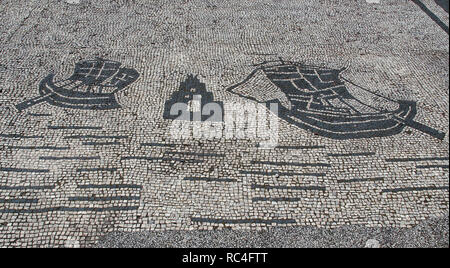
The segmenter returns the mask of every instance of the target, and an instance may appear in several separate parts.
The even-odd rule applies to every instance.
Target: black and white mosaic
[[[0,11],[0,46],[5,53],[0,53],[0,247],[94,246],[102,236],[111,232],[223,231],[232,230],[255,232],[299,228],[351,229],[356,226],[367,228],[412,228],[425,220],[449,214],[448,85],[448,34],[413,2],[388,0],[369,5],[366,1],[340,1],[332,4],[319,1],[230,0],[115,1],[87,0],[71,6],[62,1],[44,0],[23,5],[20,1],[5,1]],[[235,104],[266,106],[271,103],[278,103],[278,143],[271,147],[262,146],[260,140],[247,137],[226,137],[226,107]],[[213,122],[225,135],[212,138],[174,138],[169,130],[174,122],[183,121],[202,128],[218,115],[207,111],[210,103],[225,112]],[[432,0],[422,0],[428,9],[445,22],[449,14]],[[169,113],[176,102],[182,108]],[[236,116],[241,119],[247,116],[238,112]]]

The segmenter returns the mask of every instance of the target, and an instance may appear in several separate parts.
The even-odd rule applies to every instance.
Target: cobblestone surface
[[[126,233],[122,232],[113,232],[100,239],[97,247],[106,248],[124,247],[131,248],[172,248],[176,247],[187,248],[301,248],[309,247],[328,248],[402,248],[449,248],[448,216],[444,218],[427,220],[412,228],[394,228],[390,227],[374,228],[352,225],[348,225],[333,229],[324,229],[308,226],[288,227],[280,227],[262,231],[248,230],[187,231],[145,232]]]
[[[111,1],[93,0],[65,1],[51,0],[21,1],[3,0],[0,9],[0,229],[0,247],[92,246],[108,232],[179,231],[218,230],[226,229],[259,231],[278,227],[345,228],[356,225],[372,228],[411,228],[430,218],[448,216],[449,206],[449,104],[448,100],[449,46],[448,32],[414,3],[406,1],[382,0],[379,4],[363,1],[178,0],[132,1]],[[255,64],[281,59],[286,62],[326,67],[330,70],[345,70],[342,75],[354,84],[346,83],[346,87],[353,97],[383,111],[396,108],[382,98],[415,102],[416,108],[415,122],[394,120],[401,130],[391,135],[338,139],[324,136],[280,116],[277,148],[262,149],[258,139],[217,138],[208,140],[199,138],[179,140],[169,134],[173,120],[164,118],[167,102],[176,91],[202,85],[216,103],[262,103],[278,98],[285,107],[292,99],[284,99],[270,87],[252,87],[252,79],[236,93],[226,89],[245,80],[257,68]],[[89,102],[82,109],[62,107],[54,95],[38,89],[51,88],[51,80],[43,80],[51,73],[56,82],[71,77],[75,64],[97,57],[120,62],[122,67],[137,70],[139,78],[101,104],[100,108],[114,103],[116,109],[89,109]],[[448,26],[448,13],[433,1],[423,0],[428,10]],[[35,99],[36,104],[18,113],[17,105],[40,95],[45,99]],[[446,135],[442,140],[430,134],[423,126]],[[117,86],[122,76],[109,82]],[[217,126],[224,129],[224,123],[219,120]],[[193,127],[204,124],[194,121]]]

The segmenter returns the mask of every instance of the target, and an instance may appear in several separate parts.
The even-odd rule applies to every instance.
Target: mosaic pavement
[[[0,7],[0,235],[0,247],[94,246],[101,237],[112,232],[225,230],[269,230],[273,228],[312,227],[331,229],[360,225],[369,228],[411,228],[428,219],[449,215],[449,127],[448,76],[449,68],[448,11],[442,1],[404,1],[384,0],[370,4],[365,1],[258,1],[172,0],[145,1],[59,0],[20,1],[4,0]],[[268,113],[272,104],[278,105],[277,114],[269,113],[267,124],[244,127],[242,136],[229,134],[235,130],[226,124],[232,113],[237,119],[236,130],[249,115],[234,107],[253,107]],[[175,137],[171,131],[175,123],[184,122],[188,136]],[[273,133],[270,122],[276,122],[276,146],[263,146]],[[220,107],[224,114],[202,113],[206,107]],[[194,134],[199,128],[213,131],[208,138]],[[184,108],[171,115],[170,110],[177,102]]]

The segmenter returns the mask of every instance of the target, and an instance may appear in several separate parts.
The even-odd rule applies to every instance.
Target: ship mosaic
[[[76,63],[73,75],[67,79],[58,81],[54,81],[55,74],[51,74],[42,80],[39,86],[39,90],[40,96],[16,105],[17,110],[20,112],[40,103],[45,102],[55,106],[67,108],[91,110],[104,110],[121,108],[116,98],[115,94],[129,86],[139,78],[139,74],[135,69],[125,68],[120,68],[122,63],[98,58],[94,60],[88,60]]]
[[[279,113],[280,117],[291,124],[314,133],[318,135],[334,139],[350,139],[380,137],[390,136],[398,134],[407,126],[423,132],[441,140],[445,137],[444,133],[414,121],[417,112],[416,103],[412,101],[400,100],[394,100],[384,97],[389,101],[397,104],[398,108],[394,110],[388,110],[366,103],[352,95],[347,88],[346,82],[353,83],[340,76],[345,69],[336,69],[304,65],[299,63],[280,60],[279,62],[266,62],[260,65],[245,79],[241,82],[228,88],[228,91],[250,100],[262,103],[279,103]],[[362,90],[367,90],[361,87],[357,87]]]

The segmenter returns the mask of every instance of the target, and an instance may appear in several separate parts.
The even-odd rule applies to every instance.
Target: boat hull
[[[417,111],[415,102],[403,101],[399,101],[399,108],[395,111],[369,115],[343,116],[335,116],[326,114],[314,113],[304,111],[286,110],[282,105],[278,115],[283,119],[289,123],[301,128],[308,130],[318,135],[334,139],[354,139],[390,136],[400,134],[407,125],[405,122],[411,121],[415,118]]]
[[[118,103],[114,94],[108,93],[79,92],[65,89],[61,87],[57,87],[54,82],[54,75],[50,75],[41,81],[39,88],[40,94],[43,96],[49,96],[46,100],[49,104],[54,105],[60,107],[77,109],[94,110],[106,110],[120,108],[120,106]]]

